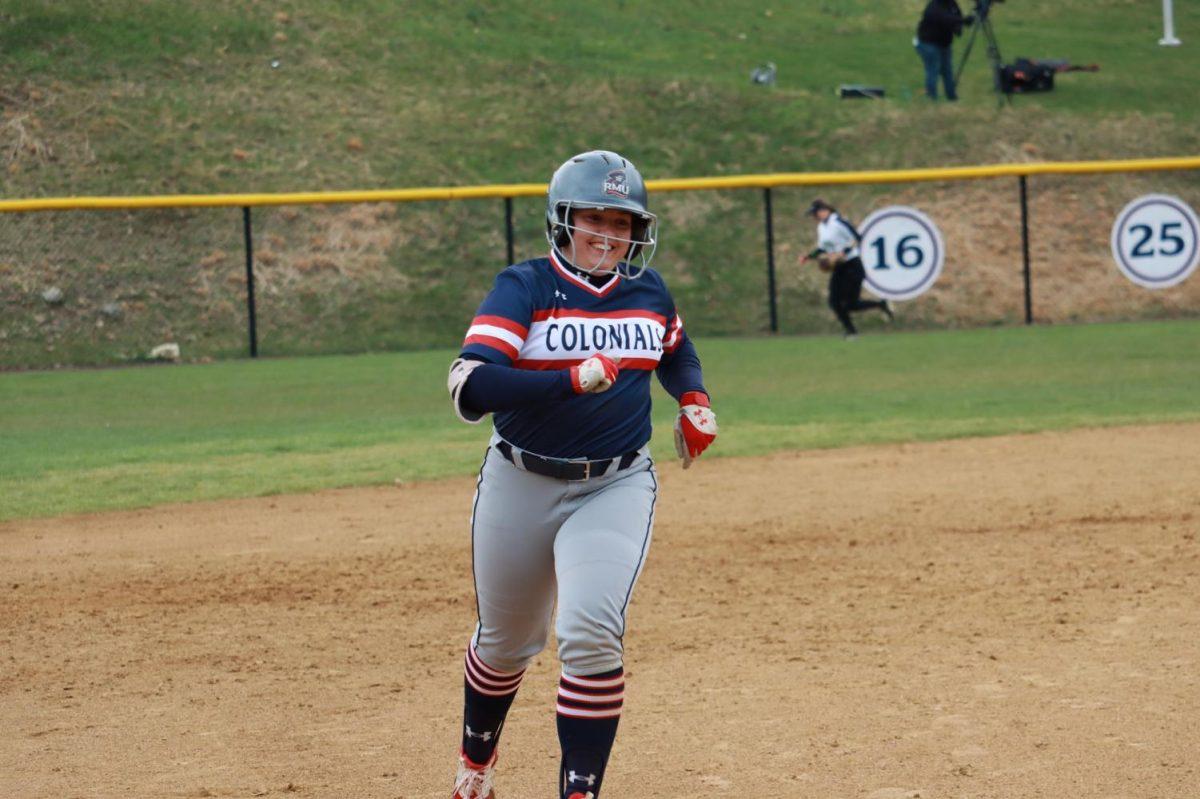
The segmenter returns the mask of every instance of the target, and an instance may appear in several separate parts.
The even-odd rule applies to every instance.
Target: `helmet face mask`
[[[657,219],[647,208],[645,186],[640,174],[632,163],[615,153],[607,151],[592,151],[572,157],[555,171],[549,186],[547,202],[546,235],[557,254],[574,267],[590,274],[604,274],[617,273],[629,279],[639,278],[649,265],[657,246]],[[604,261],[587,269],[567,259],[565,252],[574,249],[576,231],[581,230],[573,221],[574,212],[586,209],[610,209],[628,212],[633,220],[629,239],[605,235],[608,241],[629,245],[625,260],[609,264]]]
[[[557,206],[557,218],[567,221],[555,224],[552,242],[558,256],[578,270],[595,275],[619,274],[628,279],[636,279],[644,272],[653,256],[657,243],[654,237],[655,220],[630,214],[632,224],[628,237],[595,231],[584,225],[576,224],[577,213],[592,210],[616,210],[630,213],[624,209],[608,206],[601,208],[591,205],[581,206],[568,201]],[[592,266],[586,266],[578,256],[577,241],[581,235],[588,239],[600,239],[615,250],[624,251],[624,259],[604,257]],[[577,253],[573,260],[567,253]]]

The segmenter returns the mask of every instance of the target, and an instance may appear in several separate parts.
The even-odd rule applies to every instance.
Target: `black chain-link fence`
[[[152,210],[39,211],[0,214],[0,367],[16,369],[145,361],[158,344],[176,344],[184,361],[245,356],[251,350],[242,207]],[[257,353],[268,356],[455,347],[496,273],[507,263],[508,245],[504,199],[256,207],[251,209]],[[883,205],[913,205],[937,222],[946,244],[945,267],[936,284],[921,297],[897,304],[897,330],[1022,324],[1026,313],[1018,178],[1007,177],[972,181],[771,189],[776,328],[781,334],[834,333],[840,329],[825,304],[826,276],[798,258],[813,247],[815,226],[803,212],[818,194],[856,222]],[[1142,194],[1161,191],[1200,207],[1200,185],[1194,172],[1040,176],[1027,178],[1032,316],[1040,324],[1200,316],[1200,276],[1172,288],[1151,290],[1134,285],[1117,270],[1109,246],[1110,227],[1124,204]],[[660,217],[660,245],[653,266],[664,274],[692,335],[756,335],[772,331],[763,189],[656,192],[650,202]],[[513,255],[517,261],[545,255],[544,201],[531,196],[511,199]],[[867,315],[861,325],[866,332],[882,327],[882,317]]]

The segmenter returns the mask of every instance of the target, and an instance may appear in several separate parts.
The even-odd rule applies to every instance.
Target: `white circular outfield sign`
[[[943,237],[934,222],[922,212],[908,206],[890,206],[874,211],[864,220],[859,230],[861,237],[860,251],[865,270],[867,287],[875,295],[892,300],[907,300],[921,295],[935,283],[942,269],[945,253]]]
[[[1135,284],[1150,289],[1166,288],[1182,282],[1194,271],[1199,261],[1200,222],[1192,208],[1177,197],[1161,194],[1148,194],[1133,200],[1118,215],[1111,232],[1111,246],[1114,259],[1122,273]]]

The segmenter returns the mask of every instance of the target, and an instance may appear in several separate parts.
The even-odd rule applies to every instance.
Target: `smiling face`
[[[625,259],[630,249],[633,230],[633,217],[630,212],[612,208],[590,209],[575,209],[571,215],[572,235],[564,254],[572,264],[585,271],[602,274],[614,272],[619,262]]]

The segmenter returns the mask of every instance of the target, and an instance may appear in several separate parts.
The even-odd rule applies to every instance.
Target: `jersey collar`
[[[595,285],[575,269],[566,265],[565,260],[554,246],[550,252],[550,260],[554,268],[560,276],[588,292],[598,297],[603,297],[609,294],[620,282],[620,275],[614,272],[609,280],[599,286]]]

